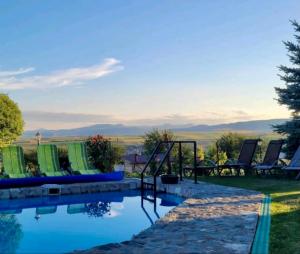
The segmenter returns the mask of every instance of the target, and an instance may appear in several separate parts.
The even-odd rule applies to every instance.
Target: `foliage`
[[[271,208],[271,220],[270,243],[270,248],[269,253],[278,253],[282,254],[299,253],[299,239],[300,219],[299,221],[300,213],[300,185],[299,181],[289,180],[270,179],[254,177],[204,177],[200,180],[223,185],[249,189],[255,190],[266,194],[270,194],[272,199]]]
[[[19,243],[22,237],[22,233],[21,224],[19,224],[15,215],[8,215],[0,214],[0,233],[1,231],[0,238],[0,253],[15,253],[19,245]]]
[[[166,141],[171,141],[175,140],[175,137],[172,131],[168,130],[164,130],[160,131],[157,129],[147,132],[144,136],[144,153],[149,156],[152,154],[159,142]],[[168,144],[164,145],[161,145],[160,150],[159,148],[158,153],[165,153],[168,147]],[[154,172],[157,166],[155,162],[152,162],[150,165],[151,172]],[[169,158],[167,161],[167,167],[168,173],[171,173],[171,163]],[[175,157],[176,155],[175,156],[176,153],[174,149],[173,150],[171,156]]]
[[[200,161],[205,159],[205,151],[202,145],[198,145],[197,148],[197,156]]]
[[[289,59],[293,67],[289,67],[281,65],[279,68],[281,74],[279,75],[281,80],[285,82],[285,87],[275,87],[278,97],[278,103],[281,105],[285,105],[290,110],[292,115],[292,119],[283,124],[274,126],[275,129],[278,133],[287,135],[286,140],[285,152],[286,152],[288,158],[291,158],[296,150],[300,143],[300,77],[300,25],[295,21],[291,21],[293,26],[296,34],[295,33],[296,42],[286,41],[284,44],[288,52]]]
[[[10,99],[6,94],[1,94],[0,92],[0,148],[10,144],[10,143],[14,141],[22,134],[23,130],[23,125],[24,125],[21,112],[17,104]]]
[[[34,175],[37,175],[38,173],[38,167],[37,154],[36,150],[29,149],[31,150],[25,150],[24,153],[24,157],[27,169],[30,172]]]
[[[146,133],[144,136],[144,148],[145,154],[150,155],[151,155],[154,150],[159,142],[164,141],[171,141],[175,140],[175,137],[172,131],[168,130],[164,130],[160,131],[157,129],[155,129],[151,131]],[[159,151],[160,153],[165,152],[166,148],[167,147],[162,146],[161,150]]]
[[[218,155],[217,152],[217,148],[215,144],[213,144],[209,146],[205,153],[205,159],[207,160],[211,160],[218,163],[219,164],[223,164],[227,161],[228,157],[227,158],[226,152],[222,151],[218,151]]]
[[[96,203],[92,203],[86,204],[86,208],[88,216],[91,217],[103,217],[104,215],[108,213],[110,216],[111,206],[110,202],[98,202]]]
[[[216,143],[220,152],[220,153],[224,152],[228,158],[232,159],[233,158],[237,158],[238,156],[243,142],[246,137],[244,135],[236,133],[230,133],[232,132],[225,134],[223,134],[219,139],[218,138]]]
[[[100,135],[96,135],[96,136],[89,137],[87,141],[87,146],[90,162],[97,168],[103,171],[111,171],[113,168],[114,164],[122,162],[122,157],[124,153],[124,148],[116,144],[112,144],[112,142],[108,139]]]

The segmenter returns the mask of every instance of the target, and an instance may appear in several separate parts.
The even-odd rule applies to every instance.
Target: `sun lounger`
[[[225,169],[235,170],[237,171],[237,175],[240,175],[240,170],[242,169],[248,172],[251,168],[253,159],[257,146],[259,140],[257,139],[249,139],[244,141],[238,157],[237,161],[232,160],[228,160],[228,162],[223,165],[217,165],[218,173],[220,176],[222,172]]]
[[[209,165],[200,165],[195,168],[191,167],[187,168],[185,168],[185,172],[187,170],[191,170],[195,175],[195,182],[197,182],[197,175],[201,173],[202,174],[208,175],[212,172],[216,170],[217,170],[219,176],[225,168],[226,169],[230,169],[230,171],[235,170],[237,171],[237,175],[240,175],[240,170],[243,169],[247,171],[251,168],[254,155],[258,143],[258,139],[249,139],[244,141],[237,161],[229,160],[227,161],[229,162],[223,165],[219,165],[215,162],[209,160]]]
[[[288,165],[282,168],[286,173],[293,171],[298,173],[295,178],[297,180],[299,180],[300,176],[300,146],[299,146],[290,162]]]
[[[268,171],[271,175],[272,174],[272,170],[277,169],[279,169],[283,166],[280,166],[280,162],[279,157],[284,141],[282,140],[273,140],[269,142],[264,158],[262,163],[258,164],[254,167],[257,172],[262,172],[260,173],[264,174]]]
[[[9,177],[10,178],[21,178],[30,177],[31,175],[26,170],[24,159],[24,156],[22,147],[18,146],[7,146],[9,147],[4,147],[2,150],[3,160],[4,172],[5,176]]]
[[[70,214],[74,214],[83,213],[87,211],[86,205],[84,204],[70,204],[72,205],[68,205],[67,209],[67,213]]]
[[[0,209],[0,214],[5,215],[22,214],[20,213],[22,213],[22,209],[17,209],[13,210],[5,210],[1,211]]]
[[[77,142],[79,143],[69,143],[68,146],[68,156],[71,167],[72,172],[76,174],[80,174],[84,175],[89,174],[101,174],[100,170],[94,169],[89,165],[86,144],[82,142]]]
[[[42,144],[44,145],[39,145],[37,151],[39,167],[39,170],[42,176],[64,176],[68,174],[64,171],[60,169],[60,165],[59,164],[57,147],[55,145],[49,144]]]
[[[52,214],[56,212],[57,210],[57,206],[47,206],[43,207],[37,207],[36,210],[36,214],[41,215],[48,214]]]

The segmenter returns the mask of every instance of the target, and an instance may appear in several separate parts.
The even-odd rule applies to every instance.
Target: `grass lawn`
[[[271,210],[271,222],[270,245],[270,254],[300,253],[300,182],[293,180],[280,180],[267,178],[253,177],[201,177],[199,180],[222,185],[238,187],[248,189],[256,190],[266,194],[270,194],[272,199]]]

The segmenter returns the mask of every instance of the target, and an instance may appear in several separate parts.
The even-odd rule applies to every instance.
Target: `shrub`
[[[124,148],[118,145],[114,144],[108,139],[100,135],[96,135],[96,136],[89,137],[87,141],[87,146],[89,158],[91,163],[97,168],[103,171],[112,171],[114,164],[123,162],[122,161],[122,157],[124,153]]]

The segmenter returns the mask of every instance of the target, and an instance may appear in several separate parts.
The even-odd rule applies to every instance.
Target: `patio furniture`
[[[219,176],[225,168],[226,169],[230,169],[232,175],[232,170],[236,170],[237,171],[237,175],[240,175],[240,170],[243,169],[247,171],[251,169],[253,159],[257,146],[259,140],[257,139],[246,139],[248,140],[244,140],[242,147],[240,151],[239,156],[237,161],[231,160],[233,159],[228,160],[228,162],[222,165],[219,165],[215,162],[210,160],[200,161],[199,161],[200,166],[199,164],[196,168],[191,167],[185,168],[185,171],[190,170],[195,174],[195,183],[197,183],[197,175],[200,174],[209,175],[216,170]],[[206,163],[209,165],[201,165],[200,163]]]
[[[36,213],[37,215],[52,214],[56,212],[57,210],[57,206],[45,206],[43,207],[37,207],[36,209]]]
[[[247,173],[252,167],[252,163],[253,159],[258,143],[259,139],[246,139],[248,140],[244,140],[242,147],[240,151],[238,159],[235,161],[231,159],[227,160],[229,161],[223,165],[219,165],[217,166],[218,174],[221,175],[222,171],[225,169],[230,169],[230,170],[232,174],[232,170],[236,170],[237,171],[237,175],[240,175],[240,170],[242,169],[246,171]]]
[[[299,146],[296,151],[290,162],[287,166],[286,166],[281,169],[287,173],[292,172],[294,172],[293,171],[298,173],[295,178],[297,180],[299,180],[300,176],[300,146]]]
[[[55,145],[51,144],[42,144],[44,145],[39,145],[37,151],[38,161],[40,174],[44,176],[64,176],[69,174],[60,169],[57,147]]]
[[[26,171],[26,168],[24,159],[24,155],[22,147],[18,146],[7,146],[9,147],[4,147],[2,150],[3,160],[4,172],[5,176],[9,177],[10,178],[21,178],[30,177],[31,175],[30,173]]]
[[[89,174],[101,174],[100,170],[92,168],[89,164],[88,160],[87,149],[86,144],[82,142],[77,142],[79,143],[69,143],[68,146],[68,156],[71,167],[72,173],[84,175]]]
[[[71,204],[69,205],[68,205],[67,209],[67,213],[70,214],[74,214],[85,213],[87,210],[86,204]]]
[[[283,145],[284,144],[284,140],[273,140],[269,142],[264,158],[262,163],[256,165],[254,168],[258,174],[258,172],[261,172],[264,176],[266,172],[269,172],[271,174],[272,174],[272,170],[281,169],[282,167],[280,164],[279,156]]]

